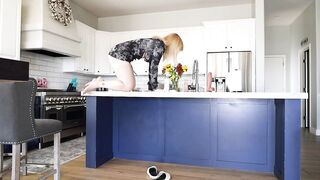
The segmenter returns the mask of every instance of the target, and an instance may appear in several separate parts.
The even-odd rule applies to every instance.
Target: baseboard
[[[310,127],[310,132],[315,135],[318,136],[320,136],[320,129],[315,129],[317,128]]]

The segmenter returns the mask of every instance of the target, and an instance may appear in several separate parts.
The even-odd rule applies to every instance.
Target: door
[[[95,46],[95,74],[98,75],[113,75],[113,70],[110,64],[108,59],[108,55],[111,49],[111,44],[110,46],[111,40],[111,36],[112,34],[108,32],[98,31],[96,31]]]
[[[41,116],[39,117],[46,119],[51,119],[60,120],[60,121],[62,120],[62,116],[63,106],[59,105],[50,105],[48,106],[43,106],[43,110]]]
[[[0,57],[10,59],[20,60],[20,45],[21,23],[21,0],[0,0]]]
[[[210,23],[205,23],[205,30],[204,28],[205,34],[205,43],[206,51],[209,52],[215,52],[224,51],[228,50],[228,43],[227,41],[228,31],[227,23],[225,22],[214,22]]]
[[[229,57],[228,53],[208,53],[208,71],[207,73],[211,72],[213,78],[218,77],[226,77],[229,71]]]
[[[84,73],[93,73],[94,71],[94,66],[95,42],[95,29],[94,29],[79,21],[76,21],[78,34],[79,34],[81,41],[80,47],[81,51],[81,57],[76,59],[78,60],[78,62],[76,66],[77,70]]]
[[[304,50],[303,54],[301,58],[302,58],[301,77],[301,92],[304,92],[310,94],[310,72],[309,66],[310,60],[310,50],[308,49],[306,50]],[[308,99],[302,101],[302,116],[305,129],[310,127],[310,113],[309,115],[310,109],[310,100]]]
[[[285,56],[268,56],[266,57],[265,58],[265,92],[285,92]]]
[[[227,42],[228,42],[227,48],[231,51],[248,51],[252,49],[252,42],[251,42],[254,38],[254,21],[251,19],[247,20],[237,20],[229,22],[227,32],[228,30],[228,38]]]
[[[229,55],[229,72],[227,81],[228,83],[229,91],[234,92],[251,92],[252,90],[252,67],[251,52],[230,52]]]
[[[63,124],[63,129],[71,128],[85,125],[86,109],[85,105],[81,104],[79,105],[65,105],[63,109],[63,114],[62,118]]]

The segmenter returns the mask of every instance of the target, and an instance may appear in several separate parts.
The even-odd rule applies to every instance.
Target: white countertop
[[[225,92],[221,93],[211,92],[171,92],[157,91],[151,92],[153,91],[143,92],[128,92],[114,91],[100,92],[95,91],[84,94],[82,95],[84,96],[88,96],[111,97],[128,97],[151,98],[223,98],[246,99],[307,99],[309,94],[305,93],[260,93],[255,92],[241,93],[231,93]]]

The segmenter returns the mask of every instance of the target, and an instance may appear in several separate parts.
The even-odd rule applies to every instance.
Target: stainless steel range
[[[82,135],[85,133],[86,111],[86,98],[81,96],[81,92],[66,92],[58,90],[49,90],[47,89],[43,90],[39,89],[36,95],[35,108],[35,118],[48,119],[56,119],[62,121],[63,125],[62,138],[74,135]],[[52,141],[54,137],[48,136],[40,140],[40,149],[44,142],[45,143]]]

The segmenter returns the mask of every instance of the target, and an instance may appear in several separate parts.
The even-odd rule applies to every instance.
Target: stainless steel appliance
[[[231,92],[251,92],[253,88],[252,87],[253,78],[252,76],[253,72],[252,65],[252,52],[218,52],[216,53],[207,53],[207,75],[210,71],[212,74],[212,78],[225,78],[226,91]]]
[[[213,78],[213,80],[216,93],[217,92],[225,92],[226,90],[226,81],[225,77],[217,77]]]
[[[86,101],[85,97],[81,97],[80,92],[67,92],[56,90],[41,90],[36,94],[35,109],[35,118],[52,119],[56,119],[62,121],[63,125],[63,130],[61,134],[61,138],[67,137],[73,135],[80,135],[85,132],[86,112]],[[45,143],[52,141],[54,137],[48,136],[40,139],[40,146]]]

